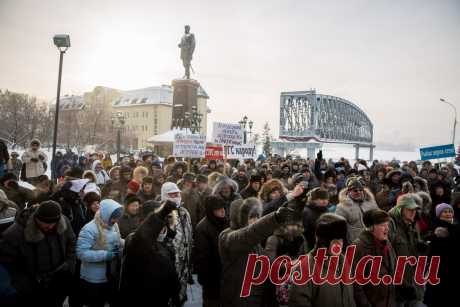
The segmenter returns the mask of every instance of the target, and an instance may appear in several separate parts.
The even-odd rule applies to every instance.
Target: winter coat
[[[337,285],[333,285],[326,283],[322,285],[316,285],[311,281],[310,281],[304,285],[293,285],[289,293],[289,307],[301,307],[324,306],[356,307],[353,295],[353,284],[345,285],[341,283]],[[307,254],[309,262],[310,272],[313,272],[315,262],[314,257],[316,254],[316,249]],[[323,267],[322,276],[325,276],[329,264],[329,260],[326,260]],[[339,262],[338,268],[341,268],[344,259],[342,255]],[[336,274],[336,276],[340,276],[340,274]]]
[[[168,302],[172,299],[177,303],[180,289],[181,288],[175,266],[175,256],[169,252],[162,242],[158,242],[157,238],[161,231],[165,226],[165,221],[159,218],[157,214],[151,213],[135,232],[130,235],[125,247],[126,253],[123,264],[120,286],[121,297],[127,300],[122,306],[147,306],[149,301],[151,306],[168,306]]]
[[[39,149],[35,151],[28,149],[22,155],[21,159],[25,165],[26,178],[34,178],[39,176],[45,174],[45,165],[44,165],[47,161],[47,155],[43,151]]]
[[[78,235],[83,226],[87,223],[85,212],[85,206],[78,193],[71,191],[70,188],[72,184],[71,182],[67,182],[56,192],[51,196],[51,199],[57,202],[61,205],[62,212],[69,220],[71,224],[73,230],[76,235]]]
[[[7,199],[1,198],[0,199],[0,235],[1,237],[1,233],[14,223],[17,210],[17,207],[15,203]]]
[[[269,237],[276,228],[280,226],[275,219],[274,213],[264,216],[251,225],[247,225],[248,216],[248,212],[240,210],[243,200],[232,203],[230,217],[230,223],[231,227],[224,230],[219,237],[219,253],[221,258],[222,264],[221,297],[222,306],[226,307],[255,306],[261,306],[263,295],[263,285],[253,286],[249,296],[244,298],[240,296],[241,289],[245,273],[246,266],[249,254],[263,254],[261,243]],[[256,276],[260,272],[255,272]]]
[[[303,220],[304,236],[306,240],[308,248],[311,249],[315,246],[316,240],[315,234],[316,228],[316,224],[319,217],[323,214],[329,212],[327,207],[321,207],[317,206],[313,203],[309,203],[304,207],[303,216]]]
[[[238,184],[233,180],[227,177],[222,177],[217,181],[212,190],[212,195],[218,196],[221,197],[225,204],[225,206],[226,216],[229,217],[230,211],[230,204],[234,201],[242,198],[241,197],[241,196],[238,192]],[[221,193],[222,190],[225,185],[230,185],[232,189],[232,193],[230,197],[228,198],[224,198]]]
[[[136,230],[140,224],[140,214],[133,216],[125,212],[122,217],[118,222],[118,224],[120,232],[122,238],[125,239],[128,235]]]
[[[103,185],[110,181],[110,178],[106,171],[103,169],[99,171],[96,171],[96,166],[99,164],[103,165],[102,164],[99,160],[95,160],[92,164],[91,170],[95,173],[96,177],[96,184],[99,185]]]
[[[8,149],[6,145],[3,141],[0,140],[0,162],[3,162],[5,165],[10,158],[8,151]]]
[[[194,268],[198,276],[198,282],[203,286],[203,296],[210,299],[219,300],[220,296],[220,285],[222,266],[218,248],[218,242],[219,234],[230,225],[229,224],[227,218],[219,219],[214,216],[213,211],[210,209],[206,211],[206,215],[198,224],[196,228],[195,235],[193,252],[194,258]]]
[[[451,224],[436,218],[433,229],[440,227],[446,228],[449,233],[449,236],[444,238],[433,235],[430,237],[431,242],[430,257],[435,256],[440,256],[440,265],[438,275],[440,282],[438,285],[433,285],[427,284],[424,299],[424,303],[430,306],[436,306],[440,304],[441,301],[446,303],[442,305],[447,305],[453,300],[457,299],[455,289],[457,283],[455,271],[451,269],[458,265],[458,258],[455,257],[455,250],[460,242],[456,241],[455,235],[459,228],[459,224]]]
[[[339,203],[337,206],[335,213],[345,218],[348,224],[347,231],[348,232],[347,237],[350,243],[351,242],[355,241],[359,236],[361,232],[365,227],[362,219],[364,212],[373,209],[378,209],[378,207],[371,192],[367,189],[364,189],[364,200],[360,202],[353,201],[347,194],[347,190],[345,189],[339,193]]]
[[[18,292],[26,295],[35,291],[39,285],[43,286],[55,278],[69,277],[73,270],[75,265],[75,237],[68,219],[62,215],[56,226],[56,232],[45,235],[38,227],[35,221],[35,213],[36,207],[32,207],[21,212],[14,224],[4,231],[0,243],[0,253],[3,263],[9,270],[13,286]]]
[[[407,224],[402,219],[399,208],[395,206],[389,213],[391,217],[390,224],[389,238],[397,256],[413,256],[417,257],[428,253],[426,244],[421,239],[418,230],[415,226],[415,223]],[[416,285],[414,280],[415,272],[415,266],[406,266],[404,275],[402,285],[397,287],[396,294],[397,301],[410,300],[421,300],[423,297],[423,286]]]
[[[123,242],[121,239],[117,224],[108,227],[110,217],[115,210],[121,207],[117,202],[111,202],[110,205],[102,206],[92,221],[87,224],[82,228],[78,237],[76,248],[77,256],[81,261],[80,277],[84,280],[90,283],[104,283],[108,281],[106,275],[107,271],[108,253],[112,252],[116,253],[121,251]],[[101,227],[98,218],[106,225]],[[105,244],[99,239],[103,236]],[[103,233],[99,232],[101,228]]]
[[[184,189],[181,194],[183,204],[184,208],[186,208],[190,215],[192,226],[194,230],[197,224],[205,215],[204,203],[202,203],[199,193],[195,189]]]
[[[378,245],[372,233],[366,230],[362,232],[358,239],[354,243],[356,246],[356,252],[354,260],[354,266],[362,258],[365,256],[382,256],[382,265],[380,266],[379,275],[380,278],[385,275],[393,276],[395,271],[396,261],[396,255],[394,250],[389,241],[386,242],[388,250],[386,257],[383,251]],[[363,286],[354,283],[354,295],[357,307],[364,307],[370,306],[381,307],[389,307],[396,306],[396,298],[394,285],[385,285],[381,283],[377,285],[368,284]],[[369,276],[369,265],[364,272],[365,276]]]

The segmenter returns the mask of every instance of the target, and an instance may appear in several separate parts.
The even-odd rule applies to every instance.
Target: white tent
[[[175,138],[175,135],[179,133],[181,134],[185,134],[190,133],[190,130],[182,129],[174,129],[166,132],[162,134],[151,137],[146,141],[153,144],[162,144],[173,143]]]

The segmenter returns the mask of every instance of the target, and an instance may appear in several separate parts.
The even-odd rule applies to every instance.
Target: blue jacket
[[[112,226],[109,228],[104,228],[104,232],[106,245],[106,249],[96,249],[95,247],[99,234],[99,230],[95,220],[95,218],[81,229],[77,242],[76,250],[77,256],[81,261],[80,277],[84,280],[91,283],[102,283],[107,282],[106,274],[108,253],[115,251],[121,252],[122,247],[120,243],[123,243],[117,230],[117,225]],[[102,221],[106,224],[108,224],[111,216],[114,211],[122,206],[116,202],[110,199],[106,199],[102,201],[99,211]]]

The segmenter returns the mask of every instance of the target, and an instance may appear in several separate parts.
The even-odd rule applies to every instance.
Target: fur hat
[[[276,179],[271,179],[263,184],[260,190],[259,194],[259,198],[264,202],[268,202],[269,200],[269,194],[275,189],[279,189],[282,193],[286,193],[287,191],[283,184],[280,180]]]
[[[309,202],[312,201],[319,199],[329,199],[329,195],[328,191],[322,189],[318,187],[313,189],[308,193],[308,198]]]
[[[153,184],[154,182],[154,181],[153,177],[149,176],[147,176],[142,179],[142,184],[148,183]]]
[[[83,200],[87,205],[91,205],[92,203],[96,201],[100,201],[101,199],[100,195],[98,193],[94,192],[89,192],[84,195]]]
[[[197,174],[196,181],[198,183],[208,183],[208,178],[207,176],[203,174],[199,174],[198,176]]]
[[[386,222],[390,220],[390,217],[388,213],[380,209],[373,209],[366,211],[363,215],[363,222],[365,226],[369,228],[369,227]]]
[[[317,239],[316,247],[328,247],[331,241],[335,239],[343,239],[346,243],[347,231],[347,224],[346,220],[342,217],[336,214],[332,213],[326,213],[321,215],[317,221],[315,232]]]

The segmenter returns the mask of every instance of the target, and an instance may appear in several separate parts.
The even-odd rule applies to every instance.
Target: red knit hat
[[[137,193],[139,191],[140,187],[139,183],[133,180],[132,180],[128,182],[127,187],[132,191],[135,193]]]

